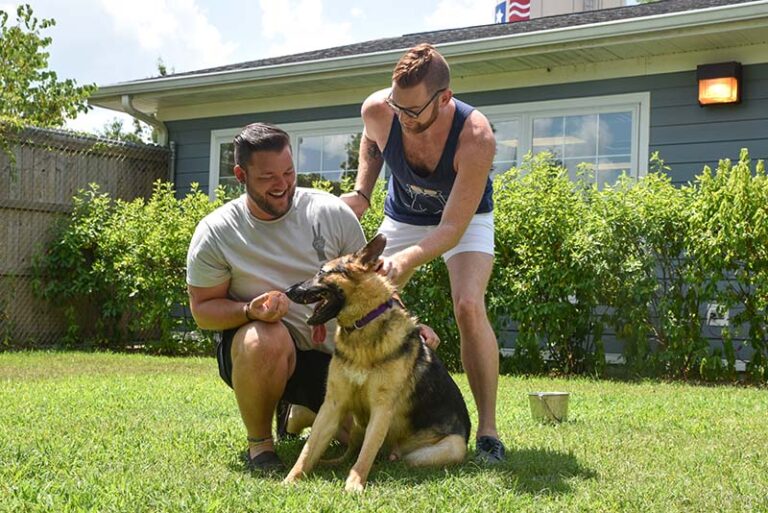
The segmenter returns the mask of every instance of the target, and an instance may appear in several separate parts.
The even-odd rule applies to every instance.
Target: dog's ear
[[[362,248],[355,253],[354,257],[358,260],[360,264],[367,266],[377,262],[383,251],[386,245],[386,236],[379,233]]]

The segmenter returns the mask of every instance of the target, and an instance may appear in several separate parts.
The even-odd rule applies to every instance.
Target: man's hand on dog
[[[247,308],[250,318],[259,320],[264,322],[273,323],[278,321],[284,317],[288,311],[289,305],[289,299],[283,292],[277,291],[272,291],[260,295],[250,301]]]
[[[376,270],[377,274],[387,277],[391,282],[397,286],[399,286],[400,279],[407,276],[410,271],[404,268],[400,260],[394,256],[392,257],[380,257]]]
[[[420,337],[424,340],[425,344],[429,347],[434,351],[436,350],[440,343],[440,338],[432,328],[424,324],[419,324],[420,332]]]

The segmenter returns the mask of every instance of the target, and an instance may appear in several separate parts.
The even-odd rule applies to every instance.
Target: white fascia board
[[[216,85],[223,85],[276,78],[293,77],[304,75],[327,72],[337,73],[344,70],[357,70],[363,67],[391,66],[393,54],[398,55],[405,49],[397,49],[384,52],[372,53],[368,54],[266,66],[261,66],[257,68],[221,71],[178,77],[166,77],[149,79],[100,87],[90,98],[95,99],[126,94],[132,95],[173,90],[181,88],[195,88]]]
[[[745,4],[720,6],[706,9],[665,14],[534,32],[439,44],[440,51],[447,56],[456,56],[488,53],[519,48],[534,49],[538,47],[562,44],[572,44],[596,39],[623,38],[642,35],[646,39],[652,39],[655,32],[707,27],[714,32],[727,29],[719,27],[727,23],[743,21],[757,22],[759,18],[768,18],[768,0],[758,0]],[[258,67],[258,68],[219,71],[188,76],[156,78],[101,87],[91,96],[92,100],[126,94],[132,95],[270,79],[291,77],[326,72],[338,73],[345,70],[352,72],[364,67],[391,66],[394,59],[399,57],[404,47],[380,52]]]

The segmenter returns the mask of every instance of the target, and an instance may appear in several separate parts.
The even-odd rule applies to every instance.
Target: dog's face
[[[374,274],[378,264],[378,260],[386,245],[386,236],[379,234],[357,252],[327,262],[312,279],[292,285],[284,292],[293,302],[304,304],[317,303],[314,312],[307,321],[309,325],[317,325],[322,324],[337,316],[348,303],[348,299],[356,295],[361,284],[366,281]]]

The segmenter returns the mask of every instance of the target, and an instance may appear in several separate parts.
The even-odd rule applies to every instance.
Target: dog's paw
[[[356,472],[352,471],[346,480],[345,491],[352,493],[362,493],[365,487],[365,483],[360,476]]]
[[[298,484],[299,477],[296,475],[289,474],[289,475],[285,477],[281,484],[285,486],[289,486]]]

